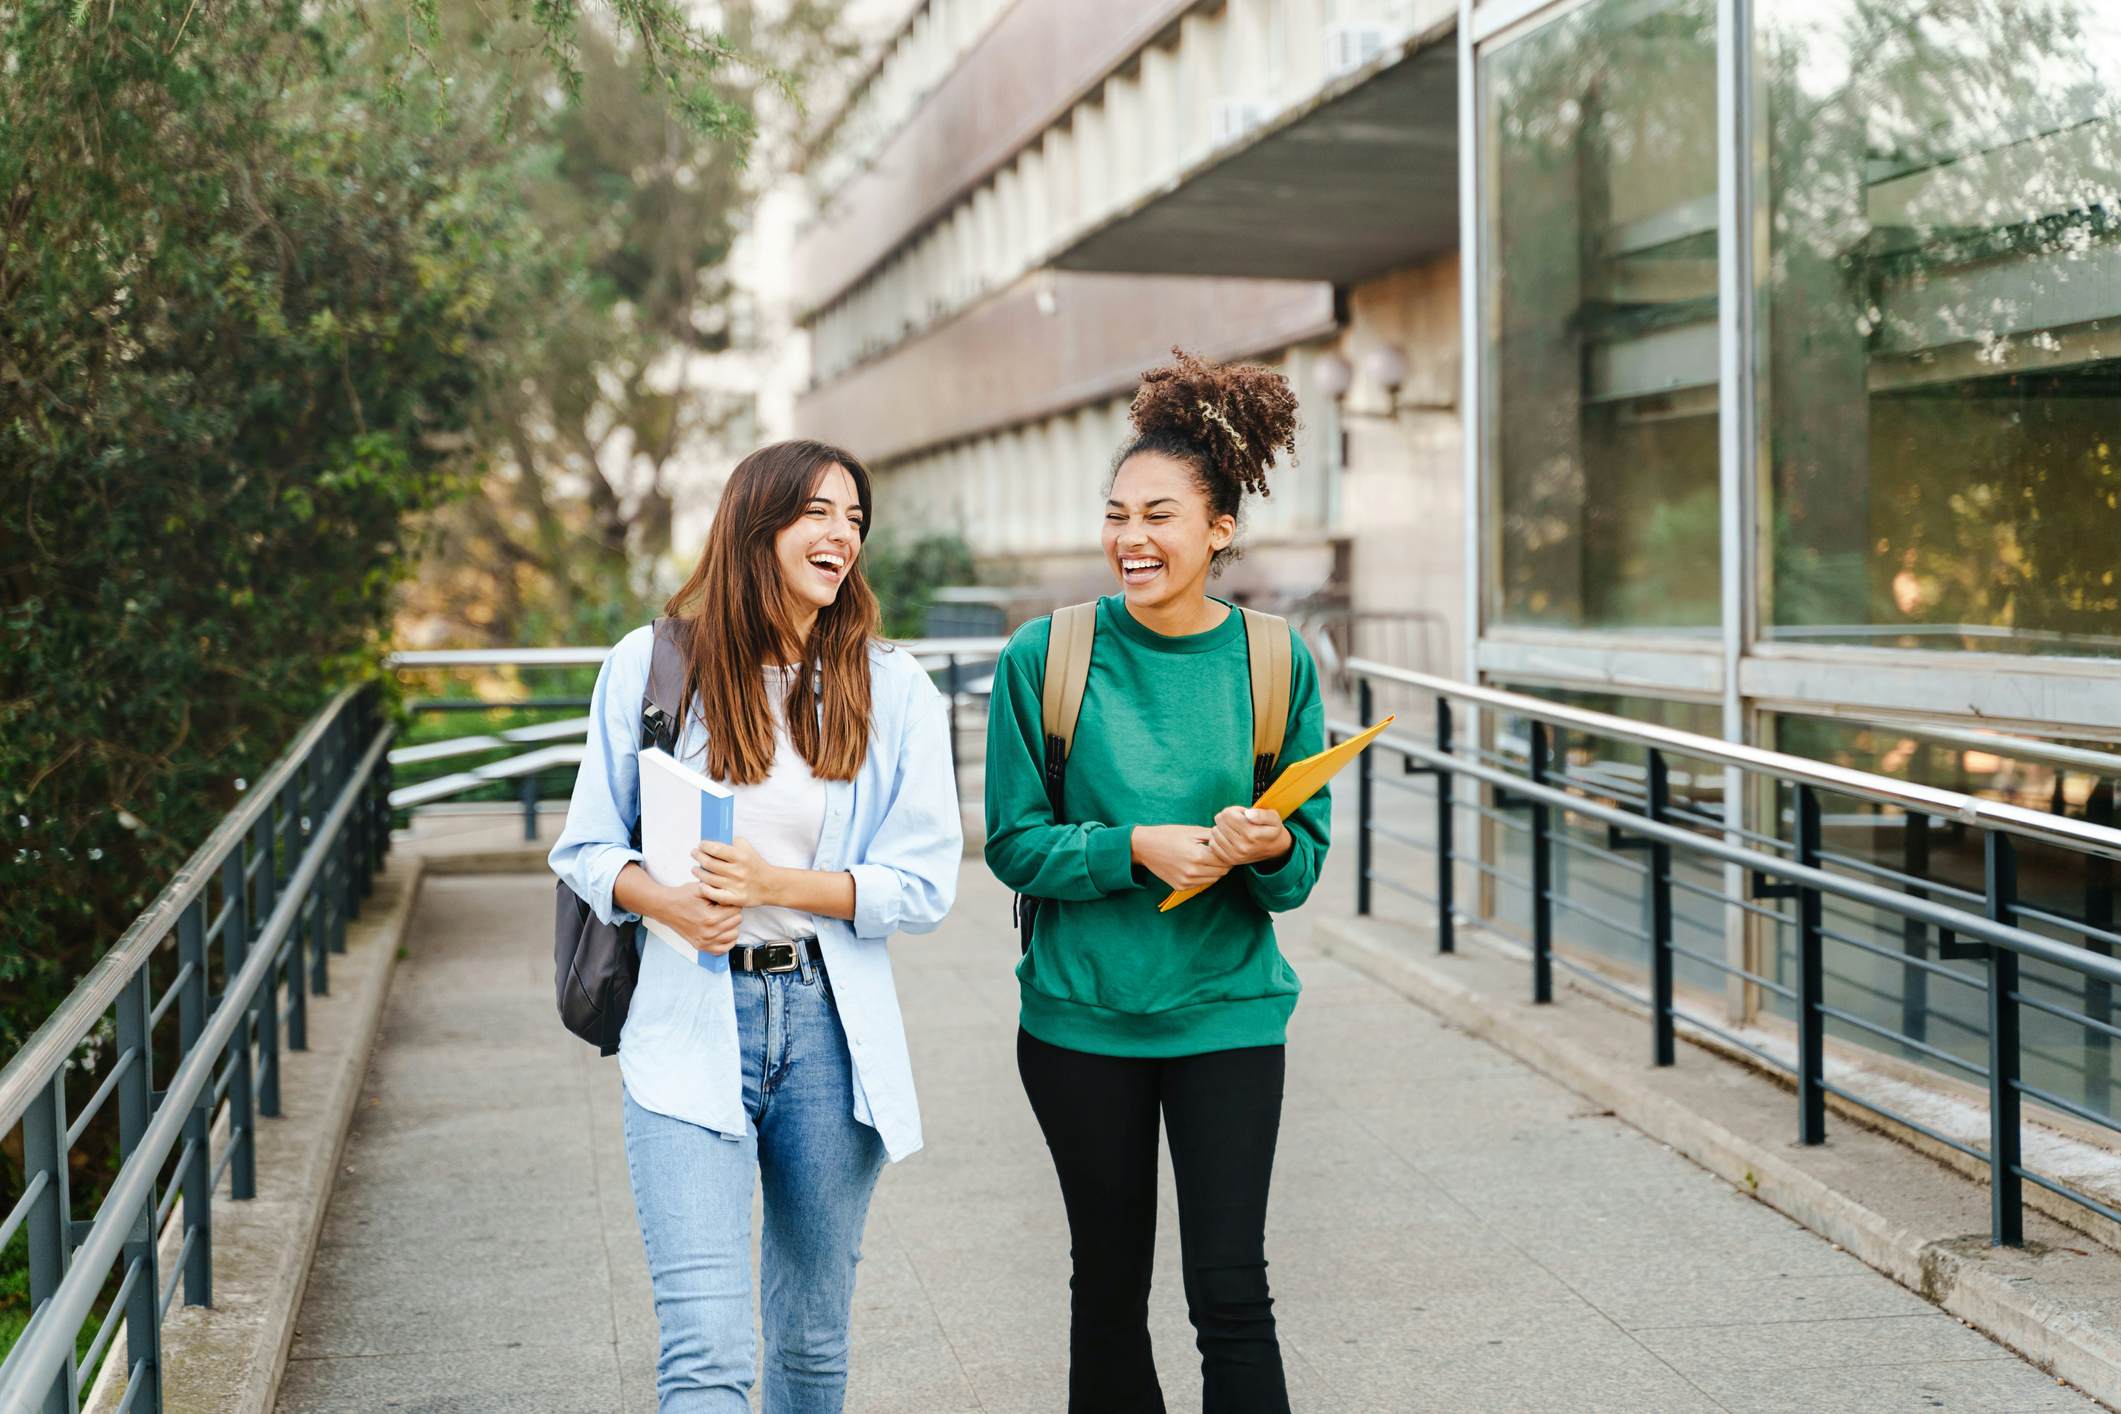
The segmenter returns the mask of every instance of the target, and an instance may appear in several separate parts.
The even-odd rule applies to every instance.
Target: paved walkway
[[[1976,1333],[1563,1089],[1309,948],[1300,917],[1284,938],[1307,987],[1292,1033],[1290,1086],[1267,1243],[1294,1405],[1298,1411],[2027,1411],[2096,1408]],[[351,1136],[284,1383],[281,1411],[399,1411],[652,1411],[653,1317],[619,1138],[617,1071],[561,1031],[551,1013],[547,879],[522,875],[429,880]],[[1014,948],[1005,893],[970,860],[959,910],[941,935],[901,943],[896,957],[923,1101],[928,1150],[885,1174],[873,1211],[856,1302],[850,1412],[1059,1411],[1064,1405],[1067,1245],[1057,1188],[1013,1070]],[[1168,1175],[1153,1323],[1167,1400],[1175,1412],[1199,1407],[1199,1379],[1183,1310]],[[1345,907],[1346,886],[1333,883],[1314,908]]]

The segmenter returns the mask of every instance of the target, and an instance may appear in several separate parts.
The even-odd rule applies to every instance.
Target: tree
[[[705,451],[744,422],[748,404],[704,386],[695,374],[700,362],[737,346],[746,296],[731,283],[725,263],[762,175],[748,162],[753,148],[702,133],[662,89],[640,85],[632,51],[585,34],[578,49],[581,102],[565,108],[541,106],[514,115],[521,132],[547,150],[523,196],[549,240],[572,251],[586,277],[542,313],[538,330],[515,350],[511,373],[483,411],[479,436],[497,452],[491,472],[471,494],[429,516],[427,554],[405,601],[405,619],[452,641],[509,644],[611,639],[636,622],[658,598],[655,568],[670,548],[676,497]],[[761,61],[716,79],[720,101],[761,111],[783,129],[793,121],[783,84],[806,84],[852,57],[827,4],[737,1],[720,8],[728,45]]]

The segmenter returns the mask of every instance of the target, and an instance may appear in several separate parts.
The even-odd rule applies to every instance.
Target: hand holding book
[[[702,840],[692,851],[693,876],[701,885],[706,897],[717,903],[737,908],[758,907],[780,902],[772,893],[772,877],[775,872],[748,841],[739,838],[727,842],[711,839]]]
[[[1281,813],[1270,808],[1231,806],[1218,813],[1208,844],[1210,857],[1226,869],[1275,860],[1288,853],[1293,843]]]

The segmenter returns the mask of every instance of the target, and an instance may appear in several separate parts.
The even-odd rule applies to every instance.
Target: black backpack
[[[1045,743],[1042,777],[1056,822],[1063,818],[1062,803],[1065,769],[1086,689],[1095,635],[1097,604],[1092,602],[1057,609],[1052,616],[1042,687],[1042,721]],[[1288,624],[1280,617],[1242,608],[1250,666],[1255,798],[1268,790],[1283,745],[1291,690],[1293,652]],[[1019,893],[1012,904],[1022,952],[1029,953],[1039,899]]]
[[[639,974],[638,924],[605,924],[565,879],[555,880],[555,983],[558,1008],[565,1027],[579,1038],[597,1046],[601,1056],[614,1055]],[[675,620],[657,619],[655,625],[649,681],[641,705],[639,746],[675,750],[683,691],[682,658],[673,636]],[[638,813],[630,837],[635,850],[641,845]]]

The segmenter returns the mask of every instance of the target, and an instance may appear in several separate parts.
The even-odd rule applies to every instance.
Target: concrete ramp
[[[1300,1411],[1699,1411],[2086,1410],[2096,1406],[1892,1282],[1552,1082],[1310,947],[1299,917],[1284,938],[1307,987],[1297,1018],[1267,1247],[1294,1404]],[[400,966],[328,1214],[279,1402],[283,1412],[396,1410],[592,1414],[653,1410],[654,1321],[620,1140],[618,1071],[560,1030],[550,999],[549,880],[522,874],[429,878]],[[1064,1407],[1068,1244],[1057,1187],[1013,1070],[1015,957],[1007,894],[970,859],[957,914],[938,936],[903,939],[896,953],[929,1147],[884,1175],[869,1228],[854,1317],[850,1412],[1055,1411]],[[1169,1408],[1198,1408],[1201,1384],[1183,1307],[1168,1166],[1153,1328]],[[1346,884],[1330,880],[1314,910],[1344,907]]]

